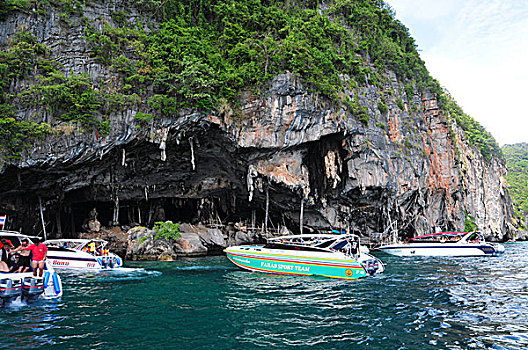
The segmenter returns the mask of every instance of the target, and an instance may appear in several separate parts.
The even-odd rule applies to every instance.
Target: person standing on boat
[[[43,277],[43,271],[46,257],[48,249],[46,245],[40,242],[40,238],[36,237],[37,238],[33,239],[34,243],[28,246],[22,245],[15,249],[15,251],[20,251],[23,249],[27,251],[31,251],[33,255],[32,265],[33,269],[33,276],[37,277],[37,269],[38,267],[39,277]]]
[[[37,266],[39,271],[39,277],[43,277],[43,271],[46,257],[48,249],[46,245],[40,242],[40,238],[34,238],[34,243],[25,248],[25,250],[30,250],[33,254],[33,259],[32,264],[33,270],[33,274],[36,278],[37,274]]]

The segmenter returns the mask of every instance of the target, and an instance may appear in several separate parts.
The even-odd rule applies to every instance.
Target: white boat
[[[412,238],[407,242],[385,245],[377,248],[386,253],[399,256],[494,256],[504,252],[504,245],[487,243],[480,232],[441,232],[423,235]]]
[[[110,269],[123,266],[123,261],[120,257],[113,253],[109,252],[107,248],[108,242],[101,239],[55,239],[44,241],[48,248],[48,257],[53,267],[59,269],[63,268],[72,269],[86,269],[93,270]]]
[[[247,245],[230,247],[224,250],[229,260],[242,269],[258,272],[293,275],[316,275],[334,278],[347,279],[354,279],[373,275],[384,271],[384,265],[379,259],[367,253],[366,248],[359,245],[359,237],[351,234],[303,234],[286,236],[269,239],[265,245]]]
[[[31,271],[19,273],[8,273],[0,272],[0,298],[3,305],[20,300],[30,302],[34,301],[40,298],[45,299],[51,299],[61,297],[63,294],[62,282],[60,276],[57,274],[48,260],[46,260],[44,268],[44,273],[42,277],[35,277]],[[0,239],[5,239],[10,241],[15,248],[21,245],[21,240],[26,239],[32,243],[31,237],[14,231],[10,231],[0,230]]]

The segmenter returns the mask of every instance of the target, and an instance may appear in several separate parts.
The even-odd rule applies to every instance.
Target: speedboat
[[[504,252],[504,245],[487,243],[480,232],[441,232],[423,235],[412,238],[407,242],[385,245],[377,248],[386,253],[399,256],[494,256]]]
[[[123,266],[123,261],[120,257],[113,253],[109,252],[107,248],[108,242],[101,239],[54,239],[43,242],[48,246],[48,257],[54,268],[83,269],[97,270],[117,268]]]
[[[269,239],[265,245],[248,245],[228,247],[224,251],[231,262],[242,269],[251,271],[278,274],[295,275],[315,275],[343,279],[355,279],[373,275],[384,271],[384,265],[379,259],[369,254],[367,248],[360,245],[358,236],[351,234],[301,234],[285,236]]]
[[[35,277],[31,271],[25,272],[16,272],[10,273],[0,272],[0,298],[3,306],[18,300],[22,301],[33,302],[40,298],[45,299],[53,299],[63,296],[63,291],[61,278],[55,271],[49,260],[45,260],[44,273],[42,277]],[[0,233],[0,239],[9,240],[14,247],[18,247],[21,243],[22,238],[32,242],[31,237],[14,231],[6,231],[2,230]]]

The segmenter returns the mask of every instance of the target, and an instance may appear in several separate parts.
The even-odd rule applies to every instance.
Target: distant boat
[[[242,269],[257,272],[291,275],[315,275],[343,279],[353,279],[371,276],[384,271],[384,265],[379,259],[369,254],[367,248],[359,245],[359,237],[351,234],[304,234],[284,236],[269,239],[265,245],[246,245],[229,247],[224,250],[229,260]]]
[[[504,252],[504,245],[487,243],[480,232],[441,232],[423,235],[412,238],[407,242],[385,245],[377,248],[386,253],[399,256],[494,256]]]
[[[13,273],[8,273],[0,272],[0,297],[3,305],[19,300],[30,301],[34,301],[40,298],[45,299],[50,299],[57,298],[63,295],[62,282],[60,277],[53,268],[49,260],[46,260],[42,277],[37,277],[33,276],[33,272]],[[0,230],[0,239],[9,240],[14,247],[20,246],[23,239],[26,239],[32,243],[32,237],[14,231]]]
[[[109,252],[107,248],[108,242],[101,239],[54,239],[43,242],[48,246],[48,258],[53,266],[57,268],[99,270],[104,269],[110,269],[123,266],[123,261],[120,257],[113,253]]]

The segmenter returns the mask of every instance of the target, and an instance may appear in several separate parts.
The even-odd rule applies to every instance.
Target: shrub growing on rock
[[[156,233],[155,240],[162,239],[174,239],[181,238],[180,229],[180,223],[172,223],[171,221],[163,222],[155,222],[153,229]]]

